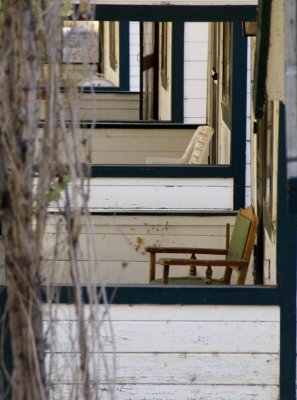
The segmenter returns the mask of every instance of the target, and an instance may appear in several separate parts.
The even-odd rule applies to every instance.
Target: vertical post
[[[289,213],[287,201],[286,170],[285,157],[285,107],[281,104],[280,111],[279,148],[278,199],[277,219],[278,223],[277,230],[277,252],[278,284],[280,288],[280,305],[281,309],[280,328],[280,399],[285,400],[295,399],[296,359],[296,258],[297,236],[297,228],[296,217]]]
[[[241,27],[241,23],[237,22],[233,22],[233,40],[232,63],[232,85],[231,120],[231,130],[232,134],[231,141],[231,161],[234,174],[234,183],[233,206],[236,210],[242,207],[245,207],[245,180],[246,158],[246,108],[247,86],[247,39],[242,34]]]
[[[178,22],[174,21],[172,24],[172,85],[171,102],[172,106],[171,111],[171,121],[178,123],[183,123],[184,119],[184,21]]]

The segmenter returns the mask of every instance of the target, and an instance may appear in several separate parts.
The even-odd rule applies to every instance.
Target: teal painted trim
[[[289,210],[291,214],[296,214],[297,212],[297,178],[290,178],[287,183],[288,187],[288,200]]]
[[[198,165],[194,167],[190,165],[182,166],[178,166],[168,165],[164,166],[158,165],[154,166],[138,165],[91,165],[91,178],[100,177],[153,177],[184,178],[194,177],[195,178],[233,178],[233,169],[229,166],[218,166]]]
[[[244,6],[220,5],[222,6],[208,5],[193,6],[181,5],[117,5],[110,3],[112,4],[96,5],[96,19],[107,20],[145,21],[187,21],[191,22],[196,21],[206,22],[225,21],[256,21],[256,6],[250,5]]]
[[[130,41],[130,29],[129,22],[125,21],[121,21],[119,28],[119,39],[120,47],[119,45],[120,59],[120,91],[130,91],[130,47],[129,49]]]
[[[264,103],[265,102],[266,86],[267,67],[269,44],[270,28],[271,0],[259,0],[259,9],[257,19],[257,28],[256,41],[257,43],[255,56],[254,77],[253,92],[252,94],[253,98],[254,112],[256,119],[261,119],[263,115]]]
[[[289,212],[287,202],[286,171],[285,136],[285,107],[281,104],[280,109],[279,141],[278,182],[277,235],[277,262],[278,282],[280,290],[281,300],[280,348],[280,400],[286,400],[295,399],[296,361],[296,273],[297,225],[296,216],[292,216]]]
[[[174,21],[172,28],[172,84],[171,107],[171,118],[172,122],[184,122],[184,23]]]
[[[117,210],[115,211],[95,211],[97,212],[89,211],[92,216],[94,215],[115,216],[158,216],[164,216],[169,217],[167,216],[178,217],[218,217],[231,217],[236,216],[237,212],[236,210],[206,211],[186,211],[188,210],[183,211],[163,210],[162,211],[158,210],[151,211],[141,210],[136,211],[134,210]],[[56,215],[58,214],[52,211],[51,215]]]
[[[234,209],[238,209],[245,206],[245,179],[246,157],[246,104],[247,82],[247,40],[242,34],[242,30],[241,23],[237,22],[233,24],[233,42],[232,65],[232,80],[231,123],[232,138],[231,149],[231,162],[234,173],[234,200],[233,198]]]
[[[269,306],[273,305],[278,306],[280,302],[279,290],[273,287],[249,286],[227,286],[225,287],[212,285],[207,287],[183,286],[178,286],[148,285],[134,285],[104,286],[106,296],[110,303],[115,304],[142,304],[187,305],[260,305]],[[57,287],[56,297],[55,295],[52,302],[62,304],[71,304],[74,300],[74,287],[66,286]],[[82,300],[85,304],[89,304],[88,288],[82,286],[81,291]],[[96,291],[98,298],[98,302],[102,302],[102,288],[97,287]],[[46,291],[44,291],[42,301],[47,302]]]
[[[196,130],[199,125],[195,124],[172,123],[167,121],[163,122],[150,122],[146,121],[142,122],[138,121],[132,122],[134,121],[124,122],[121,121],[117,122],[111,122],[93,121],[95,122],[89,121],[81,121],[80,126],[81,128],[90,129],[110,128],[111,129],[127,129],[131,130],[136,129],[156,129],[160,130],[173,129],[179,129],[184,130],[191,129]],[[66,121],[66,124],[71,124],[71,121]]]

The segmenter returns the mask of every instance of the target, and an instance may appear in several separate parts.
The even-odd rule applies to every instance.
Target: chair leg
[[[149,282],[153,281],[155,278],[156,261],[156,253],[150,253],[150,267]]]
[[[226,284],[230,284],[232,273],[232,268],[228,267],[226,267],[225,270],[223,278],[223,280]]]
[[[191,265],[189,271],[189,276],[196,276],[197,274],[196,266],[195,265]],[[192,254],[191,257],[191,259],[195,259],[196,261],[196,257],[195,254]]]
[[[206,271],[206,278],[205,283],[207,284],[211,284],[212,282],[212,276],[213,272],[211,267],[212,266],[208,265]]]
[[[244,285],[245,282],[248,269],[248,265],[247,267],[241,267],[240,272],[238,276],[237,283],[239,285]]]
[[[168,284],[169,272],[169,270],[170,266],[168,265],[164,265],[163,270],[163,279],[162,283],[164,284]]]

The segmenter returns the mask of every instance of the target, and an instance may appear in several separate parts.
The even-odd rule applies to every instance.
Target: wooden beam
[[[270,28],[271,0],[260,0],[257,21],[257,30],[256,41],[257,43],[256,48],[254,73],[253,96],[253,102],[255,118],[261,119],[263,115],[264,102],[265,98],[266,88],[267,64],[268,60],[269,40]]]

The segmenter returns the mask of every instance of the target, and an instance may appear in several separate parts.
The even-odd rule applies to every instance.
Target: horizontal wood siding
[[[185,22],[185,28],[184,73],[184,123],[206,123],[206,106],[207,84],[207,69],[208,47],[208,23]]]
[[[92,164],[118,164],[122,165],[133,164],[145,164],[147,157],[161,157],[178,158],[182,156],[195,131],[195,128],[175,129],[160,129],[140,128],[126,129],[107,127],[109,128],[83,129],[79,129],[81,136],[81,159],[86,162],[87,149],[91,148],[91,156]]]
[[[194,133],[194,129],[121,129],[104,128],[91,131],[89,130],[82,130],[82,135],[86,138],[92,135],[92,164],[145,164],[147,157],[171,157],[176,158],[181,157],[191,138]]]
[[[95,312],[95,320],[89,331],[94,333],[90,346],[92,355],[90,372],[92,378],[100,382],[97,387],[100,398],[111,399],[112,389],[118,400],[144,399],[149,400],[181,400],[198,399],[245,400],[249,399],[262,400],[277,400],[279,396],[279,311],[278,307],[248,306],[184,306],[114,305],[109,308],[102,323],[104,308],[99,305]],[[76,373],[79,363],[77,347],[73,345],[77,330],[73,306],[59,306],[52,308],[53,314],[54,330],[48,329],[50,320],[47,307],[44,311],[44,328],[48,335],[48,345],[53,353],[51,357],[52,367],[50,378],[52,384],[52,399],[66,399],[71,389],[71,383],[75,382],[80,390],[80,380]],[[49,365],[50,355],[47,359]]]
[[[70,98],[65,95],[61,95],[64,103],[65,111],[65,118],[69,119],[71,115],[71,119],[77,120],[109,121],[107,120],[116,121],[134,121],[139,120],[139,93],[131,93],[80,93]],[[45,110],[44,100],[40,100],[40,118],[44,120]],[[70,103],[74,114],[69,114]]]
[[[130,32],[130,41],[129,45],[130,51],[130,91],[135,92],[133,91],[139,92],[140,86],[140,33],[139,22],[129,22]]]
[[[111,212],[124,211],[149,211],[194,211],[233,210],[233,178],[121,178],[92,178],[90,184],[90,190],[89,209],[92,211],[107,211]],[[62,192],[59,204],[63,208],[64,201]],[[56,210],[56,202],[52,202],[49,207]]]
[[[94,284],[105,282],[112,284],[128,283],[133,284],[145,284],[149,282],[149,256],[144,250],[145,246],[159,245],[174,246],[225,247],[225,225],[228,221],[232,227],[235,216],[173,216],[109,215],[92,215],[91,220],[91,232],[86,224],[82,224],[79,242],[80,249],[79,262],[81,273],[81,278],[84,284],[90,282]],[[70,275],[64,221],[57,215],[52,215],[48,221],[44,241],[44,279],[49,283],[66,285],[71,282]],[[171,267],[173,276],[188,275],[188,267]],[[198,271],[199,276],[205,276],[205,269],[201,267]],[[222,268],[213,274],[218,277],[222,277]],[[95,247],[95,253],[89,253],[90,246]],[[157,277],[161,276],[161,267],[157,268]],[[252,283],[251,273],[248,278],[248,282]]]

